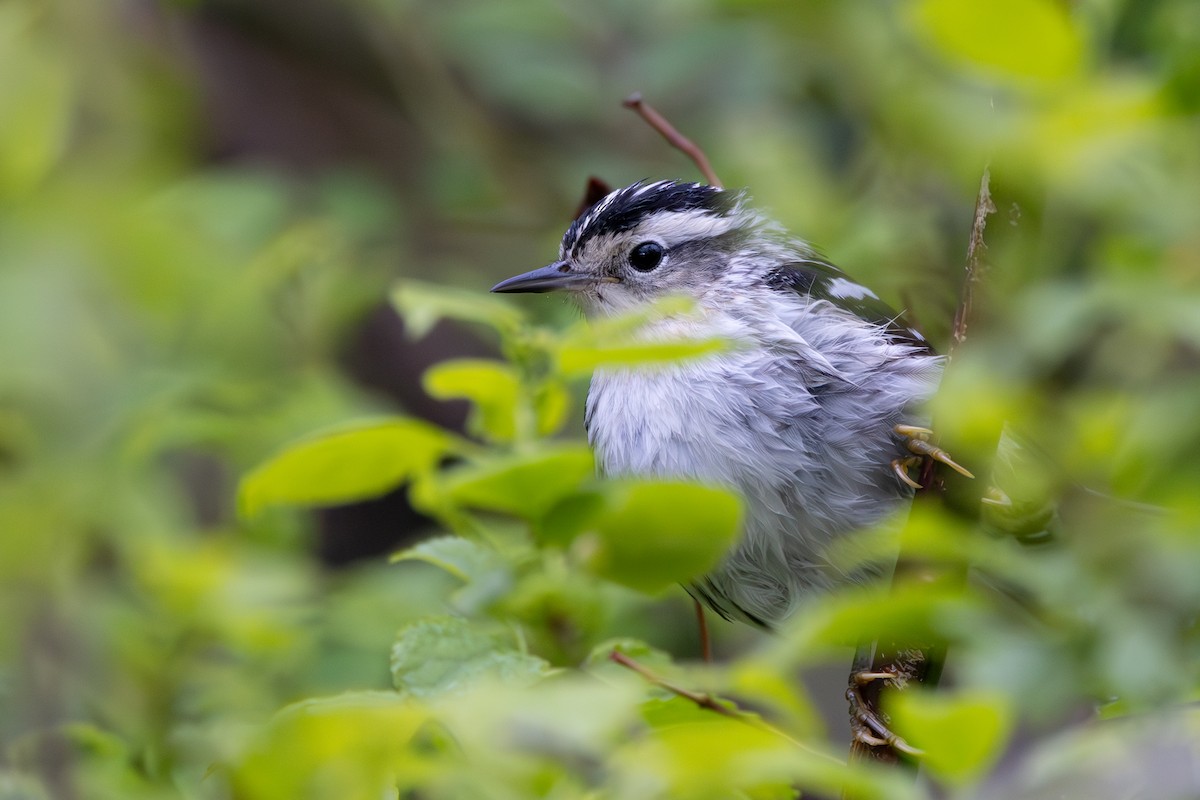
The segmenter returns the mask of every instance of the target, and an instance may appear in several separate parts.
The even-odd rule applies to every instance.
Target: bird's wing
[[[814,257],[795,261],[777,267],[769,272],[765,280],[767,286],[777,291],[801,294],[817,300],[824,300],[861,318],[880,325],[894,341],[933,353],[932,347],[921,333],[905,321],[901,312],[897,312],[868,288],[855,281],[837,267]]]

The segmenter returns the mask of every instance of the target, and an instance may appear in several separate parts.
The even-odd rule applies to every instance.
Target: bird
[[[690,312],[651,320],[641,334],[651,338],[719,337],[730,345],[703,356],[651,368],[605,366],[593,373],[585,406],[584,424],[601,473],[605,476],[689,480],[725,487],[743,502],[743,527],[735,545],[719,565],[687,586],[690,593],[725,618],[771,629],[790,616],[805,597],[856,579],[829,548],[852,533],[880,523],[902,508],[918,486],[908,471],[926,456],[970,474],[931,442],[922,409],[939,384],[945,362],[924,337],[872,291],[820,256],[812,247],[754,208],[747,192],[675,180],[643,181],[610,192],[577,215],[562,237],[557,259],[547,266],[503,280],[491,289],[495,293],[564,292],[593,320],[635,312],[668,297],[683,296],[692,302]]]

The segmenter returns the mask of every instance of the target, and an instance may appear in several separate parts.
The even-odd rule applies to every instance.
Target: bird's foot
[[[975,478],[972,473],[954,461],[948,452],[929,441],[934,431],[923,427],[899,424],[894,426],[893,431],[904,440],[906,448],[916,456],[892,461],[892,468],[903,482],[914,488],[922,488],[919,484],[911,479],[907,472],[909,467],[918,465],[924,456],[944,464],[967,478]]]
[[[891,467],[894,472],[901,481],[914,489],[922,489],[921,484],[911,478],[908,472],[909,468],[919,467],[924,460],[919,456],[913,456],[895,459],[891,463]]]
[[[916,757],[924,755],[923,751],[910,745],[902,738],[891,731],[879,714],[875,712],[865,700],[862,691],[865,686],[879,680],[895,681],[896,676],[888,672],[861,671],[852,673],[846,695],[848,701],[852,733],[856,741],[872,747],[889,747],[899,752]]]

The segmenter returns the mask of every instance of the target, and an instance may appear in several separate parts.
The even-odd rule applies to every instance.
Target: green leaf
[[[934,47],[951,60],[967,63],[1002,76],[1019,79],[1055,80],[1072,76],[1081,69],[1083,58],[1083,40],[1064,4],[1048,0],[976,0],[968,4],[954,0],[919,0],[910,7],[912,20]]]
[[[425,698],[461,691],[488,679],[518,686],[529,685],[551,673],[550,665],[542,659],[506,646],[496,637],[473,627],[469,621],[455,616],[423,620],[401,629],[392,651],[391,668],[396,687],[404,694]]]
[[[1002,694],[979,692],[963,692],[955,694],[935,693],[914,689],[884,693],[884,707],[890,718],[893,730],[912,745],[926,751],[921,763],[942,780],[953,785],[965,785],[984,774],[1001,754],[1012,728],[1012,705]]]
[[[696,334],[697,329],[704,330],[696,311],[695,302],[688,298],[671,296],[659,300],[644,308],[614,317],[579,325],[569,331],[555,351],[557,371],[565,377],[588,375],[599,366],[628,367],[668,363],[704,356],[727,349],[730,343],[722,338]]]
[[[403,318],[407,333],[414,338],[423,337],[443,317],[484,324],[504,334],[512,333],[526,321],[523,313],[515,307],[502,300],[483,291],[470,291],[416,281],[401,281],[393,290],[391,297],[392,303]]]
[[[439,567],[466,583],[453,596],[453,606],[459,612],[467,614],[486,608],[512,590],[513,572],[508,563],[496,550],[474,541],[456,536],[443,536],[430,539],[392,556],[391,562],[420,561]]]
[[[789,788],[797,768],[809,757],[781,736],[739,721],[703,711],[690,710],[676,698],[662,704],[677,711],[679,721],[653,728],[650,734],[633,740],[615,754],[610,767],[616,772],[616,796],[636,796],[635,787],[648,785],[661,787],[654,796],[678,798],[709,798],[746,796],[780,798],[795,795]]]
[[[557,369],[565,376],[578,376],[591,374],[598,366],[624,367],[675,362],[719,352],[727,348],[727,342],[721,339],[703,338],[659,342],[649,341],[620,340],[612,342],[584,341],[570,342],[562,346],[557,353]]]
[[[356,692],[338,696],[303,701],[280,711],[245,754],[230,775],[238,796],[258,800],[287,800],[298,797],[383,797],[389,789],[394,793],[398,775],[419,763],[419,755],[413,752],[409,744],[431,717],[428,712],[394,692]]]
[[[49,171],[60,156],[66,144],[72,118],[72,104],[75,91],[69,63],[38,34],[38,14],[20,4],[9,4],[0,11],[0,116],[5,121],[0,127],[0,198],[32,189]]]
[[[624,481],[605,484],[601,503],[586,495],[568,499],[565,512],[557,508],[550,526],[555,537],[566,538],[574,527],[577,531],[573,548],[586,567],[602,577],[643,592],[654,593],[704,573],[716,565],[736,539],[740,528],[741,506],[739,499],[725,490],[688,483],[665,481]]]
[[[422,561],[438,567],[464,581],[470,581],[490,571],[503,562],[495,551],[476,542],[457,536],[441,536],[424,541],[415,546],[397,553],[390,558],[391,563],[406,561]]]
[[[470,426],[472,431],[492,441],[511,442],[516,435],[516,418],[521,392],[520,378],[512,367],[503,362],[478,359],[458,359],[440,363],[429,369],[423,377],[423,384],[430,395],[438,399],[467,399],[473,403],[474,409]]]
[[[539,386],[534,393],[533,401],[537,422],[537,433],[541,436],[548,436],[558,431],[566,420],[570,406],[570,394],[562,383],[555,380]]]
[[[314,435],[287,448],[257,468],[243,479],[239,492],[239,507],[243,515],[252,516],[268,505],[335,505],[374,497],[389,491],[414,475],[431,470],[452,448],[454,441],[449,434],[425,423],[410,419],[397,418],[384,421],[357,422]]]
[[[795,615],[786,627],[786,635],[780,639],[780,644],[805,659],[817,658],[819,653],[885,637],[895,641],[924,642],[943,639],[959,630],[979,609],[977,598],[954,586],[927,585],[919,582],[899,582],[889,590],[876,586],[855,587],[817,598],[808,604],[802,613]]]
[[[631,674],[628,669],[612,661],[612,652],[618,651],[657,673],[667,673],[673,666],[672,658],[669,654],[641,640],[625,637],[607,639],[594,646],[584,662],[584,666],[591,674],[618,674],[624,676]]]
[[[506,513],[527,519],[539,518],[565,497],[577,491],[582,484],[594,475],[594,463],[591,451],[585,447],[572,446],[556,448],[535,453],[496,458],[457,468],[449,473],[440,487],[443,495],[454,503],[469,507]]]

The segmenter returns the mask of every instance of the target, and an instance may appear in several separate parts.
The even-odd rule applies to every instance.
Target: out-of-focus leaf
[[[68,63],[49,48],[38,33],[38,24],[32,10],[15,3],[0,7],[0,118],[5,121],[0,127],[0,197],[25,191],[35,185],[55,163],[66,141],[72,108],[73,88]]]
[[[594,474],[593,456],[588,448],[575,446],[556,448],[532,454],[495,458],[458,468],[448,473],[439,488],[443,496],[455,503],[469,507],[506,513],[527,519],[536,519],[561,500],[575,491]]]
[[[967,4],[946,0],[919,0],[911,5],[911,16],[918,27],[944,56],[1003,76],[1021,79],[1060,79],[1075,74],[1082,65],[1083,41],[1065,6],[1052,0],[980,0]]]
[[[613,482],[604,486],[601,495],[574,496],[551,515],[553,535],[563,541],[574,536],[574,550],[588,569],[605,578],[640,591],[653,593],[697,576],[715,566],[734,541],[740,528],[741,504],[735,496],[725,490],[681,482]]]
[[[554,350],[558,373],[566,377],[589,375],[598,367],[629,367],[669,363],[708,355],[728,348],[729,341],[706,333],[697,333],[695,301],[684,297],[668,296],[638,310],[576,326]]]
[[[840,758],[803,747],[777,734],[745,722],[710,713],[681,721],[691,713],[679,708],[680,722],[656,728],[618,751],[612,761],[617,796],[637,796],[636,787],[649,786],[662,787],[655,796],[692,799],[726,797],[787,798],[795,797],[793,786],[835,795],[844,790],[854,797],[887,797],[895,800],[917,796],[915,791],[900,781],[847,767]]]
[[[730,690],[738,697],[759,707],[772,709],[773,714],[786,720],[788,730],[794,734],[803,735],[806,740],[824,731],[821,716],[810,700],[801,682],[795,680],[795,675],[790,670],[785,674],[781,667],[766,660],[743,659],[733,666],[730,675]]]
[[[953,587],[928,586],[920,583],[905,583],[888,590],[877,588],[848,589],[837,594],[817,598],[801,609],[784,628],[776,645],[802,661],[817,659],[832,652],[831,648],[853,647],[859,641],[873,641],[881,637],[916,642],[941,641],[966,625],[978,608],[977,599]]]
[[[537,420],[537,434],[544,436],[548,436],[558,431],[566,420],[570,406],[570,394],[560,381],[549,381],[538,388],[534,395],[534,409]]]
[[[614,651],[618,651],[657,673],[663,673],[673,667],[672,659],[669,654],[643,641],[629,638],[618,638],[607,640],[596,645],[588,655],[585,664],[589,672],[604,676],[630,676],[630,671],[624,667],[613,662],[611,656]]]
[[[444,536],[426,540],[415,546],[402,551],[391,557],[393,563],[406,560],[421,561],[437,566],[464,581],[472,580],[504,563],[497,552],[478,543],[456,536]]]
[[[425,373],[423,383],[430,395],[439,399],[466,399],[471,401],[474,407],[471,423],[473,431],[493,441],[506,442],[512,441],[517,431],[517,415],[521,392],[520,378],[512,367],[502,362],[477,359],[456,359],[437,364]]]
[[[512,588],[513,571],[508,560],[495,550],[480,543],[456,536],[444,536],[427,540],[392,557],[392,561],[421,561],[438,567],[462,580],[464,584],[452,597],[455,610],[461,613],[470,614],[487,607]]]
[[[980,692],[962,692],[954,694],[936,694],[911,688],[905,691],[885,693],[884,703],[894,731],[912,745],[923,750],[922,763],[942,780],[953,785],[966,785],[981,775],[1001,756],[1012,727],[1012,705],[1004,696]]]
[[[243,479],[239,493],[239,507],[244,515],[251,516],[267,506],[277,504],[304,505],[335,505],[377,496],[401,484],[404,480],[434,468],[453,446],[453,437],[426,423],[411,419],[398,418],[384,421],[370,421],[341,426],[298,442],[261,465]]]
[[[631,367],[674,362],[716,353],[726,349],[727,343],[721,339],[704,338],[661,342],[628,340],[611,342],[577,342],[565,344],[557,353],[559,372],[565,376],[578,376],[591,374],[597,367]]]
[[[391,668],[396,687],[404,694],[424,698],[462,691],[482,680],[498,680],[505,684],[523,686],[531,684],[550,673],[550,665],[542,659],[504,645],[499,638],[473,627],[469,621],[456,617],[443,617],[419,621],[401,630],[392,651]]]
[[[488,325],[503,334],[512,333],[526,321],[523,313],[514,306],[483,291],[469,291],[415,281],[403,281],[394,288],[391,297],[393,304],[404,319],[406,332],[414,338],[423,337],[442,317]]]
[[[253,800],[291,800],[298,797],[335,797],[362,798],[383,797],[390,788],[394,793],[398,772],[419,769],[419,757],[408,750],[410,741],[430,719],[429,713],[394,692],[360,692],[304,701],[281,711],[233,769],[231,777],[237,796]]]

